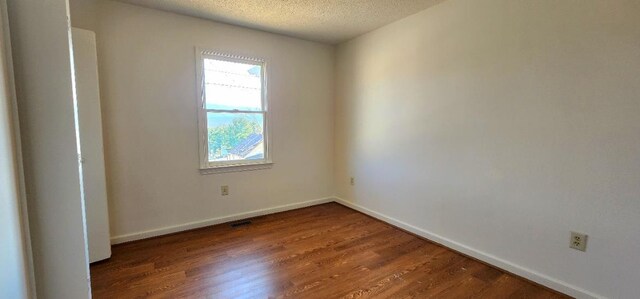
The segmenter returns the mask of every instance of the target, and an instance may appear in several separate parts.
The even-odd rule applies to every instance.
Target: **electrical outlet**
[[[575,232],[571,232],[570,247],[571,248],[582,251],[586,251],[587,241],[588,236],[585,234]]]
[[[351,186],[355,185],[355,181],[354,177],[351,177],[350,180],[350,185],[353,185]]]
[[[226,185],[222,186],[221,187],[221,194],[222,196],[226,196],[229,195],[229,187]]]

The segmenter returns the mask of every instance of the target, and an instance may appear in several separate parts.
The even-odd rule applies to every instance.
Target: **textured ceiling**
[[[119,1],[196,17],[268,31],[310,40],[334,44],[345,41],[412,14],[417,13],[443,0],[119,0]]]

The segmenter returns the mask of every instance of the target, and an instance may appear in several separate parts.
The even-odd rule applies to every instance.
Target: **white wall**
[[[640,1],[576,1],[451,0],[372,32],[340,46],[337,51],[336,120],[336,187],[338,195],[358,205],[384,214],[450,241],[494,257],[531,272],[539,280],[545,276],[586,292],[571,291],[573,295],[588,296],[587,292],[614,298],[636,298],[640,292],[640,198]],[[583,253],[568,248],[570,229],[589,234],[588,250]],[[349,176],[356,176],[356,186],[349,186]]]
[[[0,0],[0,245],[0,294],[0,298],[28,298],[31,294],[31,273],[29,260],[28,231],[23,211],[23,190],[21,186],[21,176],[19,158],[20,154],[19,141],[15,133],[17,129],[17,117],[15,101],[7,13],[6,0]]]
[[[74,26],[95,30],[97,38],[110,217],[112,236],[121,241],[142,232],[241,213],[332,196],[333,154],[332,108],[333,102],[333,47],[325,45],[110,1],[100,1],[94,4],[71,1]],[[268,59],[269,103],[271,118],[271,152],[274,163],[273,169],[212,175],[199,174],[194,46],[261,57]],[[220,185],[229,185],[231,196],[220,196]],[[97,16],[93,23],[92,10]]]
[[[68,5],[66,0],[39,1],[35,0],[9,0],[8,4],[17,96],[19,111],[30,228],[37,293],[39,298],[89,298],[89,277],[86,251],[76,138],[74,120],[74,100],[72,82],[72,64],[70,52],[70,29],[68,21]]]

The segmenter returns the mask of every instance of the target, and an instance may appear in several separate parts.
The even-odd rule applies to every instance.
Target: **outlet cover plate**
[[[581,251],[586,251],[586,250],[588,235],[576,232],[571,232],[570,247],[571,248]]]
[[[226,196],[229,195],[229,188],[226,184],[225,186],[221,186],[221,194],[222,196]]]

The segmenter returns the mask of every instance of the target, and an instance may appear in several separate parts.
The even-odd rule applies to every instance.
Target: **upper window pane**
[[[206,109],[235,110],[262,111],[262,66],[259,64],[251,64],[212,59],[206,58],[204,62],[205,89]]]

